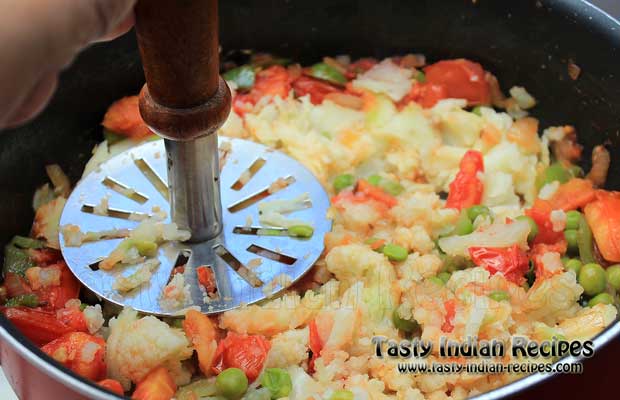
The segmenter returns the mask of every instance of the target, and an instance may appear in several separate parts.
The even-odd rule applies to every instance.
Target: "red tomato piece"
[[[440,100],[448,98],[448,92],[445,85],[429,83],[415,83],[409,93],[399,104],[404,105],[412,101],[414,101],[419,104],[424,108],[430,108],[437,104]]]
[[[86,320],[82,311],[78,308],[62,308],[56,312],[56,316],[59,321],[70,327],[73,331],[88,332],[88,326]]]
[[[529,271],[529,261],[525,252],[516,245],[504,248],[472,247],[468,249],[471,258],[476,265],[483,267],[493,275],[496,273],[501,272],[506,279],[520,286],[525,280],[524,275]]]
[[[59,251],[54,249],[45,248],[43,249],[29,249],[28,253],[33,262],[34,262],[40,267],[45,267],[57,263],[62,260],[61,255]]]
[[[41,288],[41,289],[33,292],[38,295],[40,301],[45,303],[46,307],[54,310],[63,308],[68,300],[79,298],[80,286],[78,281],[71,272],[64,261],[60,261],[59,263],[51,265],[46,268],[60,268],[61,272],[60,285]]]
[[[557,232],[553,230],[553,223],[551,222],[550,215],[553,210],[553,207],[549,201],[537,199],[534,203],[532,208],[525,211],[525,214],[533,219],[536,223],[538,227],[538,233],[533,243],[536,244],[541,243],[554,244],[565,239],[562,231]]]
[[[454,324],[454,319],[456,312],[456,303],[454,299],[450,299],[443,304],[446,310],[446,314],[441,329],[443,332],[450,333],[453,331],[454,327],[453,322]]]
[[[135,140],[140,140],[153,134],[147,126],[140,114],[139,109],[139,100],[138,96],[129,96],[121,99],[112,104],[107,111],[104,117],[102,124],[105,128],[115,133],[123,135]]]
[[[254,105],[264,96],[268,96],[286,98],[291,90],[291,77],[287,69],[279,65],[275,65],[257,73],[254,85],[249,93],[242,94],[238,94],[233,101],[233,108],[239,115],[243,115],[247,110],[247,104]]]
[[[132,399],[137,400],[171,400],[176,393],[177,387],[172,377],[166,368],[160,366],[151,371],[142,381],[137,384],[136,389],[132,395]]]
[[[382,189],[376,186],[371,185],[369,182],[363,179],[357,181],[356,191],[361,193],[367,197],[367,198],[372,199],[384,205],[389,208],[393,207],[398,204],[398,200],[393,196],[387,193]]]
[[[313,320],[308,324],[309,330],[309,347],[312,352],[312,355],[309,361],[309,369],[314,372],[314,365],[317,358],[319,357],[324,345],[319,335],[317,325],[315,320]]]
[[[32,290],[29,285],[27,281],[19,275],[11,272],[8,272],[5,274],[4,285],[7,291],[7,297],[10,298],[26,294],[32,293]]]
[[[212,367],[217,347],[216,337],[217,333],[216,328],[212,321],[207,316],[196,310],[189,310],[183,322],[183,329],[193,345],[198,357],[199,365],[200,369],[205,376],[212,376]]]
[[[29,339],[39,346],[44,345],[72,331],[71,327],[63,323],[56,318],[56,313],[52,311],[47,311],[40,309],[33,309],[25,307],[10,307],[2,310],[5,316]]]
[[[117,381],[113,379],[105,379],[98,382],[96,383],[100,386],[112,392],[121,396],[125,395],[124,394],[124,390],[121,384]]]
[[[488,83],[485,78],[486,73],[480,64],[464,59],[458,59],[454,60],[444,60],[428,66],[424,70],[426,77],[426,82],[430,84],[442,85],[446,88],[448,98],[466,99],[469,105],[485,105],[490,104],[490,88]]]
[[[250,382],[252,382],[257,378],[261,371],[265,360],[271,346],[270,342],[262,336],[256,335],[242,335],[232,332],[228,332],[228,336],[219,342],[214,359],[213,368],[214,372],[218,374],[228,368],[234,367],[243,370]]]
[[[601,254],[605,260],[612,262],[620,262],[620,192],[611,192],[600,190],[596,192],[596,200],[586,205],[584,211],[586,220],[592,231],[594,239]]]
[[[484,166],[483,157],[480,152],[472,150],[468,150],[463,157],[460,163],[460,169],[451,185],[446,203],[446,208],[455,208],[459,210],[479,204],[482,198],[484,187],[483,183],[478,176],[478,173],[484,171]]]
[[[346,75],[347,79],[353,79],[359,74],[363,73],[369,70],[375,66],[379,62],[373,58],[362,58],[352,63],[348,66]]]
[[[558,210],[560,209],[566,211],[575,210],[583,207],[595,199],[595,190],[591,181],[584,179],[574,178],[561,185],[549,200],[553,209]]]
[[[302,97],[306,95],[310,95],[310,99],[313,104],[317,105],[322,103],[327,95],[331,93],[344,93],[341,89],[324,81],[308,77],[303,75],[294,81],[292,86],[295,92],[296,97]]]
[[[97,381],[103,379],[106,374],[106,365],[104,360],[106,343],[103,338],[97,337],[81,332],[70,332],[40,348],[41,350],[76,373],[88,379]]]
[[[217,288],[213,271],[210,267],[206,266],[201,266],[196,269],[197,275],[199,283],[203,286],[207,293],[211,294],[216,292]]]

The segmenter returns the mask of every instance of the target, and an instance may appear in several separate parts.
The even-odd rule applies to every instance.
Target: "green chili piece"
[[[313,77],[332,82],[339,84],[343,84],[347,83],[347,79],[340,71],[333,67],[327,64],[323,63],[319,63],[314,65],[310,68],[310,72]]]
[[[235,83],[239,89],[247,90],[252,88],[255,82],[256,75],[254,70],[250,65],[245,65],[230,70],[223,74],[224,79]]]
[[[314,232],[314,228],[312,226],[306,225],[293,225],[295,226],[290,226],[288,229],[289,236],[295,237],[306,238],[311,238]]]

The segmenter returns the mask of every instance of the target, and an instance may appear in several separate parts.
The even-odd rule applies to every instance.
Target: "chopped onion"
[[[494,224],[483,230],[462,236],[452,236],[439,239],[438,243],[440,247],[445,253],[455,256],[462,256],[469,257],[468,251],[469,247],[492,247],[497,248],[508,247],[516,244],[524,248],[527,246],[527,238],[530,232],[530,224],[526,221],[515,221],[509,224]]]
[[[411,80],[413,73],[411,70],[402,68],[395,64],[389,59],[387,59],[376,65],[353,81],[353,87],[357,89],[365,89],[373,92],[386,94],[394,101],[399,101],[411,90],[412,84]]]

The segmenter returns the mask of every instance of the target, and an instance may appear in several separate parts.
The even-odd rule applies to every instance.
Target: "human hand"
[[[0,0],[0,90],[0,129],[17,126],[31,119],[44,109],[51,98],[57,86],[59,73],[70,64],[78,52],[93,42],[112,39],[128,31],[133,24],[133,10],[136,0]]]

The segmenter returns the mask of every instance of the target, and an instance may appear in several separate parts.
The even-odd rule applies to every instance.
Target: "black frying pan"
[[[381,57],[414,51],[426,54],[429,60],[445,58],[466,57],[480,62],[497,76],[505,88],[517,85],[525,86],[539,101],[535,114],[544,126],[570,123],[576,127],[587,155],[595,144],[609,143],[613,161],[608,181],[608,189],[620,189],[620,162],[617,162],[620,146],[620,24],[585,1],[579,0],[387,0],[379,1],[325,0],[304,1],[294,0],[231,0],[220,3],[222,49],[252,48],[277,53],[307,63],[329,54],[349,53],[353,56],[370,56]],[[3,198],[0,204],[0,243],[4,244],[15,234],[28,232],[33,217],[30,203],[34,189],[45,181],[44,165],[57,162],[75,179],[79,176],[94,144],[101,139],[100,122],[108,104],[122,96],[136,93],[143,84],[143,76],[133,35],[128,35],[110,44],[98,45],[85,52],[63,76],[58,92],[46,112],[27,126],[0,135],[0,187]],[[613,387],[612,381],[600,382],[601,374],[617,366],[618,344],[609,347],[586,367],[598,372],[593,386],[576,377],[560,379],[561,386],[543,386],[544,390],[521,396],[537,397],[569,388],[565,398],[573,398],[580,387],[596,398],[604,396],[596,388]],[[3,366],[11,380],[34,379],[35,369],[22,367],[31,363],[34,349],[0,317],[0,334],[5,340],[1,353],[2,359],[15,355],[22,359],[17,370],[5,362]],[[105,393],[43,363],[35,368],[52,377],[49,382],[61,381],[89,397],[105,398]],[[513,394],[540,379],[531,379],[503,389],[501,395]],[[567,64],[571,60],[581,67],[581,76],[575,81],[569,78]],[[613,366],[596,365],[596,359],[606,360],[615,353]],[[611,342],[617,328],[600,338],[599,342]],[[37,392],[47,398],[54,391],[48,386]],[[620,15],[620,0],[605,0],[610,5],[615,5]]]

